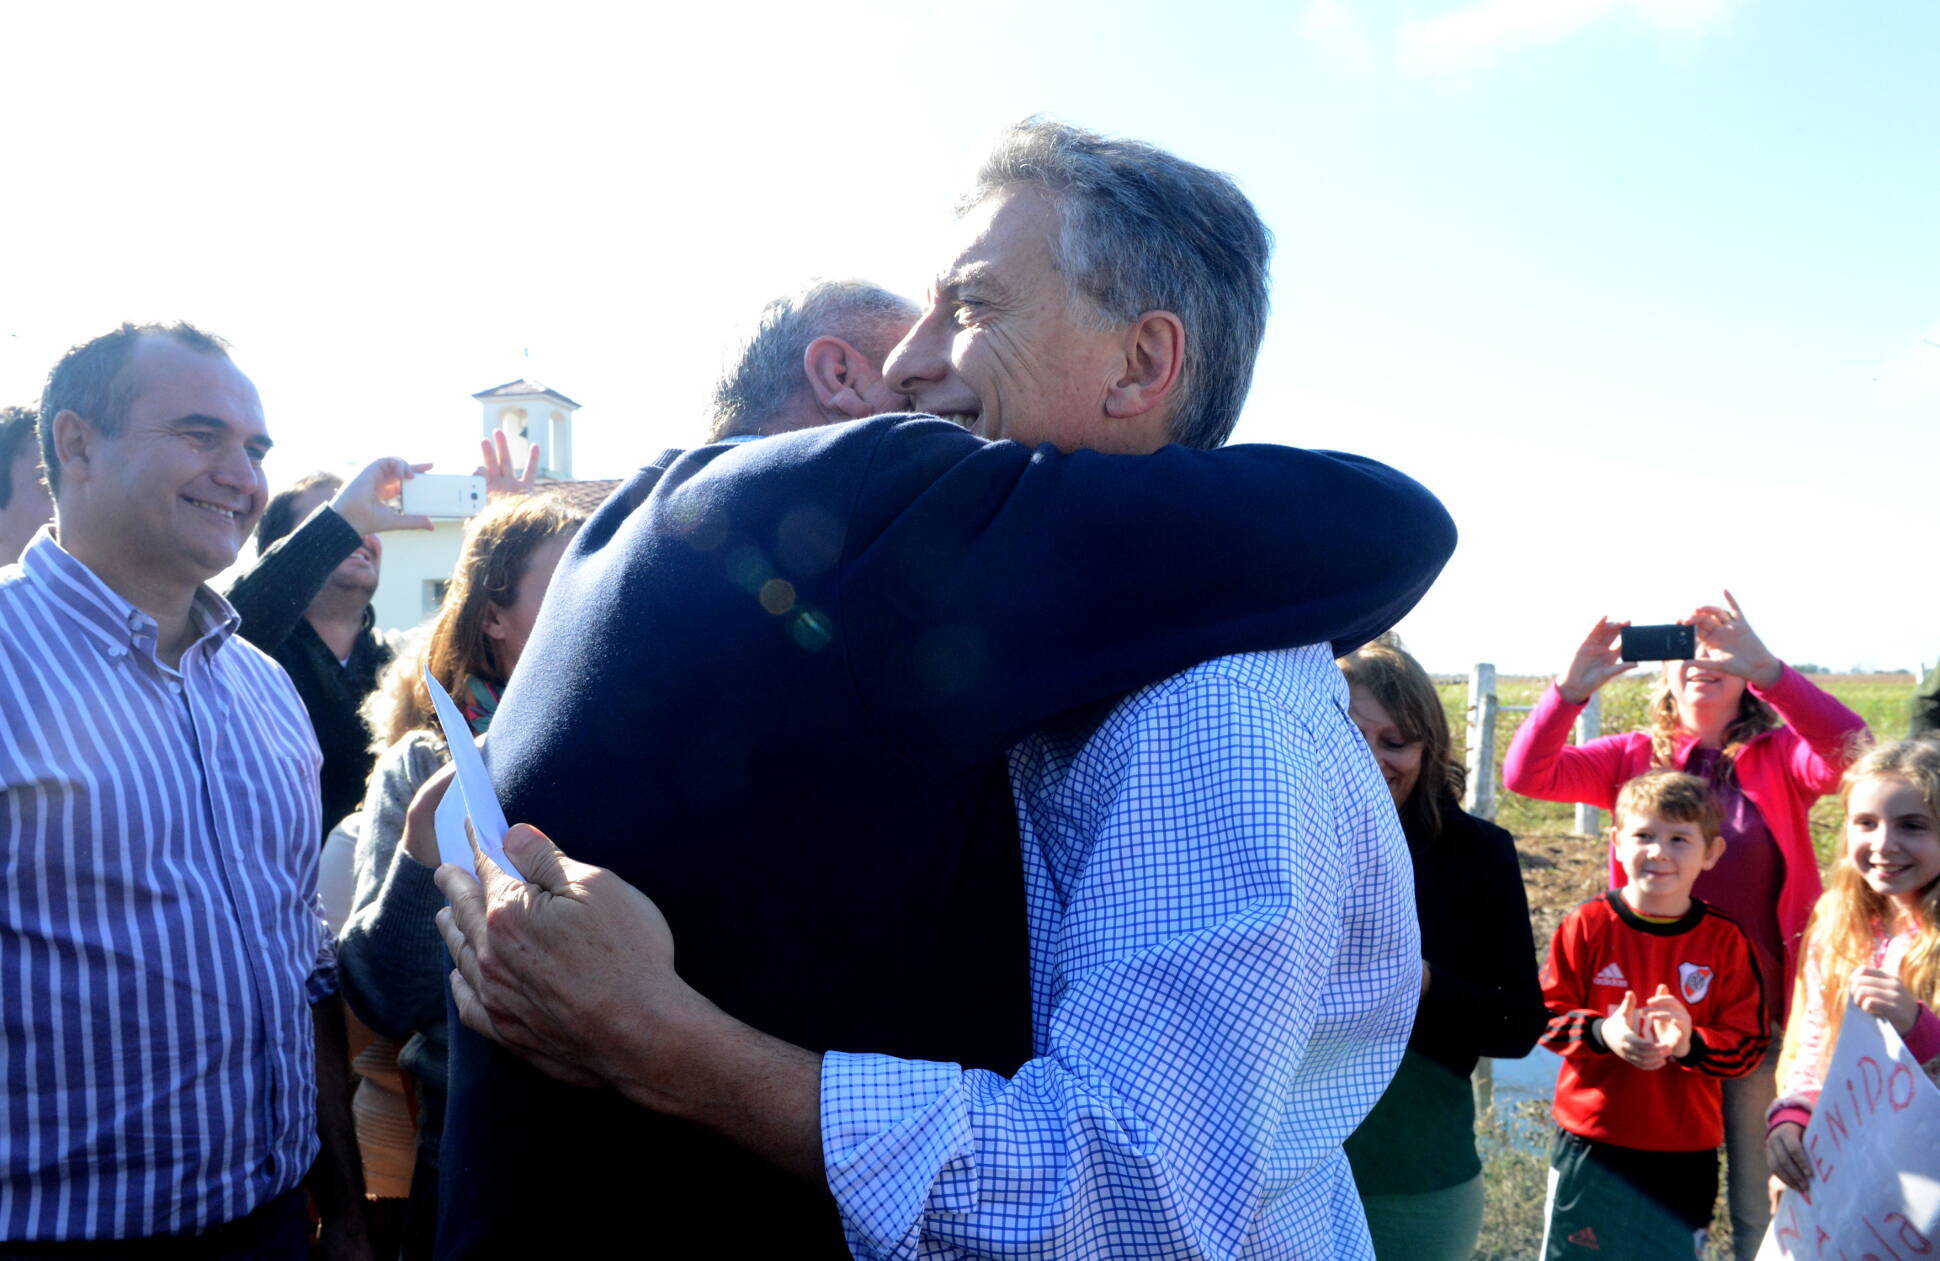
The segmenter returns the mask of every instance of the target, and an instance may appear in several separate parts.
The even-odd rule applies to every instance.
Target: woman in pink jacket
[[[1723,810],[1726,851],[1716,867],[1699,878],[1693,893],[1737,922],[1751,938],[1761,969],[1767,1007],[1776,1023],[1791,991],[1803,929],[1822,888],[1807,812],[1818,798],[1837,789],[1842,773],[1869,735],[1863,719],[1768,651],[1727,591],[1725,608],[1704,605],[1685,620],[1695,628],[1700,649],[1694,661],[1666,662],[1650,707],[1652,729],[1602,737],[1578,747],[1566,744],[1578,712],[1596,690],[1634,667],[1618,658],[1622,623],[1599,619],[1563,676],[1548,689],[1512,741],[1504,762],[1504,787],[1529,797],[1611,808],[1623,783],[1654,766],[1672,766],[1710,781]],[[1730,1205],[1738,1257],[1753,1257],[1769,1217],[1763,1147],[1764,1115],[1776,1092],[1770,1060],[1752,1075],[1724,1082]],[[1625,882],[1612,854],[1611,887]]]

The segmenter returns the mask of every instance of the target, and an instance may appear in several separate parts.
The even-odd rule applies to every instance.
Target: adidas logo
[[[1621,969],[1614,961],[1603,966],[1594,977],[1593,985],[1629,988],[1629,984]]]
[[[1601,1251],[1601,1245],[1592,1228],[1586,1225],[1569,1236],[1566,1242],[1577,1247],[1590,1250]]]

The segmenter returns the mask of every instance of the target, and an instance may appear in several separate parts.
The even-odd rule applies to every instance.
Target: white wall
[[[380,584],[372,603],[378,629],[401,630],[415,626],[427,616],[425,582],[448,579],[457,561],[462,541],[462,520],[440,520],[432,531],[392,531],[379,536],[383,549]]]

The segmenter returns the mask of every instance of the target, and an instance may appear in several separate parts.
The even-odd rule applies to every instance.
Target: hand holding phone
[[[1568,668],[1557,681],[1557,687],[1564,700],[1572,704],[1583,704],[1599,689],[1611,680],[1628,672],[1632,667],[1620,660],[1617,645],[1619,634],[1629,624],[1604,617],[1598,620],[1577,650]]]
[[[1694,626],[1682,624],[1656,624],[1625,627],[1621,633],[1620,659],[1627,662],[1693,659],[1696,654],[1696,632]]]
[[[421,474],[404,481],[401,492],[402,512],[430,517],[463,518],[476,515],[486,505],[486,478],[478,475],[450,475]]]

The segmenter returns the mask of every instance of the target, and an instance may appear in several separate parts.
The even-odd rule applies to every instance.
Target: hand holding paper
[[[520,879],[524,878],[504,852],[503,843],[508,825],[468,726],[453,701],[427,668],[423,675],[450,752],[460,793],[447,793],[436,814],[440,856],[445,863],[471,867],[472,857],[462,824],[468,818],[480,850],[502,870]]]

